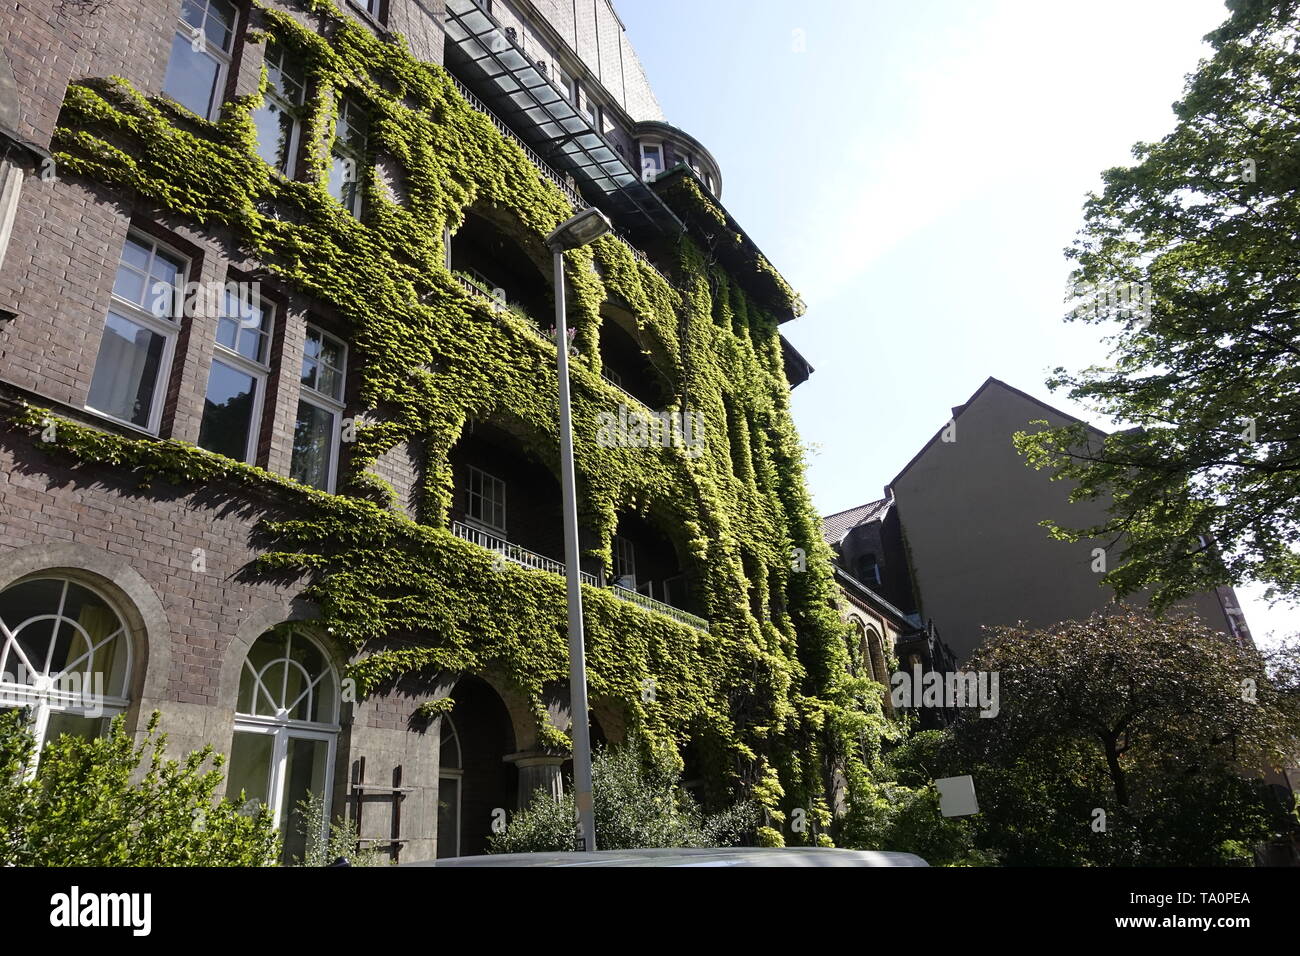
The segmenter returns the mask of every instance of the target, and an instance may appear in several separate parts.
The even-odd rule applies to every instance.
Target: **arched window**
[[[284,843],[285,863],[306,854],[306,823],[300,819],[299,804],[313,795],[321,797],[327,810],[324,819],[309,823],[326,828],[336,743],[339,730],[339,684],[333,668],[319,644],[298,626],[275,628],[257,639],[245,660],[239,688],[228,774],[227,797],[237,800],[242,792],[249,813],[267,804],[279,824]]]
[[[463,772],[460,740],[450,716],[445,714],[441,718],[441,733],[439,778],[437,848],[437,858],[454,857],[460,855],[460,818],[461,788]]]
[[[38,760],[41,746],[64,733],[91,738],[103,732],[109,719],[127,709],[131,667],[131,639],[122,618],[103,596],[85,585],[58,576],[23,580],[0,593],[0,709],[30,708]]]
[[[892,715],[893,711],[891,698],[888,689],[891,684],[888,672],[883,642],[880,633],[874,626],[867,630],[866,638],[868,655],[874,679],[886,686],[886,691],[882,694],[885,713]]]
[[[866,655],[865,627],[862,621],[854,616],[850,620],[851,631],[848,639],[849,669],[851,676],[861,676],[865,666],[867,669],[866,676],[874,678],[869,669],[869,661]]]

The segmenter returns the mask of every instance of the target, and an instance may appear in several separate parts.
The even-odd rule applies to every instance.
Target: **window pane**
[[[250,815],[269,802],[270,780],[274,742],[273,735],[235,732],[227,769],[227,799],[238,802],[242,790],[245,799],[244,808]]]
[[[460,779],[453,777],[440,777],[439,782],[437,847],[437,858],[455,857],[459,854]]]
[[[304,342],[304,359],[301,380],[303,386],[311,388],[337,401],[343,401],[343,380],[344,348],[342,343],[325,335],[317,329],[309,327]]]
[[[183,106],[202,117],[209,118],[219,71],[219,64],[208,52],[193,52],[191,38],[179,32],[174,36],[172,51],[163,87],[165,92]]]
[[[235,6],[226,0],[209,0],[208,13],[204,28],[208,41],[224,51],[229,51],[236,17]]]
[[[206,4],[205,0],[184,0],[182,5],[181,16],[186,23],[197,29],[201,29],[205,18]]]
[[[93,409],[144,428],[148,428],[165,344],[165,337],[111,311],[107,317],[87,403]]]
[[[330,196],[355,213],[359,172],[355,159],[333,153],[330,174],[327,188]]]
[[[283,48],[274,47],[267,51],[266,62],[269,85],[293,106],[301,105],[305,98],[305,84],[301,69],[287,54]]]
[[[350,149],[359,153],[363,153],[366,145],[366,122],[364,113],[356,103],[345,98],[340,102],[339,113],[336,122],[336,139]]]
[[[211,370],[198,442],[200,447],[242,461],[247,460],[250,436],[254,425],[254,410],[258,381],[254,376],[214,359]]]
[[[238,342],[239,325],[237,320],[227,316],[218,318],[216,341],[221,345],[234,351]]]
[[[295,122],[294,117],[275,101],[268,98],[260,108],[253,113],[253,119],[256,129],[258,155],[269,165],[283,173],[287,174],[290,168],[293,133]]]
[[[179,260],[155,248],[155,254],[150,269],[151,280],[154,285],[163,285],[175,287],[179,284],[183,268]]]
[[[326,808],[330,806],[330,795],[324,793],[328,747],[327,741],[291,737],[288,742],[281,819],[282,832],[284,839],[284,862],[291,862],[306,855],[306,827],[318,825],[319,821],[305,821],[298,805],[312,794],[324,795]]]
[[[44,743],[49,744],[65,734],[85,740],[92,740],[100,736],[104,729],[105,720],[104,716],[90,717],[75,713],[54,711],[50,713]]]
[[[335,431],[335,414],[305,401],[300,401],[295,425],[293,454],[291,465],[291,477],[301,482],[323,490],[328,490]]]
[[[146,276],[150,254],[150,249],[129,238],[124,243],[123,250],[114,285],[113,294],[128,301],[138,304],[143,304],[145,300]]]
[[[225,314],[219,323],[218,342],[247,358],[265,365],[268,348],[271,314],[252,295],[251,291],[239,291],[238,287],[228,287],[226,295]],[[220,326],[226,322],[225,330]]]

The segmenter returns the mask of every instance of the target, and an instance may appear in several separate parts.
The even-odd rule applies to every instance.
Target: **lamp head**
[[[554,250],[567,250],[586,245],[603,235],[612,231],[612,226],[604,214],[596,207],[589,207],[571,217],[555,229],[546,239],[548,247]]]

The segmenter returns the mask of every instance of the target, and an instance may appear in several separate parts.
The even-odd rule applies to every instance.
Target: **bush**
[[[90,740],[64,735],[45,746],[36,775],[29,780],[25,773],[36,753],[23,711],[0,713],[0,865],[29,866],[259,866],[275,864],[279,851],[279,835],[267,809],[254,816],[243,815],[235,804],[215,799],[224,777],[219,768],[225,759],[207,746],[178,762],[164,757],[166,736],[157,732],[159,713],[154,713],[139,747],[124,729],[124,717],[114,718],[108,735]]]
[[[643,764],[634,743],[624,747],[598,750],[593,761],[593,795],[597,846],[601,849],[734,846],[752,841],[762,814],[757,804],[745,801],[714,815],[705,815],[691,795],[679,787],[680,774],[674,770]],[[490,838],[490,851],[497,853],[575,850],[575,804],[572,792],[566,792],[559,802],[540,792],[530,806],[515,814],[504,833]]]

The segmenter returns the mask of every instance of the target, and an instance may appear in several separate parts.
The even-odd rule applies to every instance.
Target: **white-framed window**
[[[578,101],[577,96],[577,84],[575,79],[569,74],[561,68],[557,68],[559,86],[566,101],[572,104],[576,105]]]
[[[441,718],[441,734],[439,776],[439,792],[437,814],[437,859],[460,856],[462,780],[463,776],[461,748],[458,735],[449,715],[444,714]]]
[[[630,590],[637,590],[635,550],[631,541],[624,537],[616,535],[613,540],[613,575],[616,583]]]
[[[32,577],[12,585],[0,593],[0,710],[27,709],[37,747],[36,762],[44,744],[65,733],[90,739],[103,733],[112,717],[127,709],[132,664],[131,639],[122,618],[105,597],[87,585],[62,577]],[[35,774],[35,762],[26,771]]]
[[[158,432],[168,376],[175,348],[187,262],[184,258],[142,234],[130,233],[123,246],[86,405],[87,409],[154,434]]]
[[[650,181],[662,173],[664,164],[662,146],[657,143],[648,143],[642,142],[640,146],[641,154],[642,178],[646,181]]]
[[[310,324],[305,335],[300,395],[295,426],[291,472],[293,479],[323,490],[332,491],[336,482],[343,409],[346,366],[346,345],[339,339]]]
[[[352,97],[344,96],[339,100],[334,141],[331,152],[331,165],[328,184],[329,193],[355,216],[359,218],[361,214],[361,194],[360,183],[366,155],[367,119],[362,107]]]
[[[252,115],[256,129],[258,153],[264,161],[287,177],[293,176],[300,139],[306,93],[305,72],[281,43],[274,43],[267,48],[265,64],[268,79],[268,87],[261,106]]]
[[[241,673],[227,776],[227,799],[242,800],[244,809],[251,814],[268,805],[278,823],[284,843],[283,861],[287,863],[305,855],[306,839],[298,805],[313,795],[323,796],[328,811],[339,722],[339,680],[322,647],[303,629],[296,626],[281,626],[261,635],[250,649]],[[320,821],[324,833],[329,819]]]
[[[163,87],[165,93],[196,114],[206,119],[216,119],[230,66],[238,15],[235,5],[228,0],[183,0]]]
[[[352,5],[363,11],[378,21],[381,11],[381,0],[348,0]]]
[[[468,479],[466,501],[466,518],[485,528],[502,533],[506,533],[506,487],[505,482],[474,466],[468,466]]]
[[[269,365],[270,344],[274,318],[273,307],[260,300],[250,300],[235,286],[228,286],[225,295],[225,308],[217,323],[215,352],[211,365],[198,442],[200,447],[245,462],[253,462],[257,451]]]

